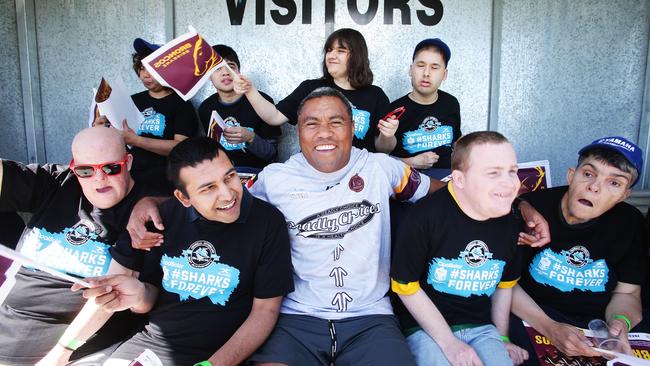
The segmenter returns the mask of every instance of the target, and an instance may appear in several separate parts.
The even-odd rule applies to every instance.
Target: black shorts
[[[282,363],[289,365],[334,365],[338,366],[355,365],[416,365],[401,332],[396,318],[392,315],[372,315],[355,317],[338,320],[328,320],[304,315],[280,314],[277,325],[267,341],[250,359],[252,361]]]

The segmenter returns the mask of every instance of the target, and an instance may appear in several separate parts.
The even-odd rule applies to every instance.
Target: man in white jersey
[[[357,364],[362,361],[377,365],[413,364],[412,359],[396,321],[388,298],[390,251],[390,221],[388,205],[390,196],[403,201],[415,201],[442,184],[438,181],[434,183],[405,164],[384,154],[375,154],[352,147],[353,127],[350,105],[342,94],[332,88],[319,88],[305,98],[298,109],[298,133],[302,152],[293,156],[285,164],[273,164],[264,169],[250,188],[251,193],[275,205],[285,215],[291,240],[295,290],[284,299],[278,324],[266,344],[253,356],[252,360],[292,365]]]

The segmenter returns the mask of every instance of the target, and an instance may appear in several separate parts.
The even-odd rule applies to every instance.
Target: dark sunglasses
[[[128,155],[125,155],[124,160],[116,162],[111,162],[99,164],[93,164],[75,165],[74,159],[72,159],[69,165],[73,172],[80,178],[85,178],[92,177],[96,174],[96,170],[99,169],[105,174],[109,176],[114,175],[118,175],[123,171],[123,167],[128,161]]]

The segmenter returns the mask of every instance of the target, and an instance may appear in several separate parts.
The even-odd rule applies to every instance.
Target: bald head
[[[83,156],[87,155],[91,152],[98,155],[102,155],[108,157],[122,158],[126,153],[125,142],[120,132],[114,128],[92,127],[80,131],[74,138],[72,144],[72,154],[74,159],[78,160],[77,156]]]

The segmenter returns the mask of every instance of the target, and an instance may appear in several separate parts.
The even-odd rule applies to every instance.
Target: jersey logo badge
[[[479,267],[484,264],[487,260],[492,259],[492,253],[489,252],[489,249],[485,243],[479,240],[474,240],[468,243],[464,251],[461,252],[460,255],[470,267]]]
[[[188,249],[183,251],[183,255],[187,258],[188,262],[192,267],[197,268],[204,268],[208,266],[212,263],[219,260],[219,256],[217,255],[214,247],[209,241],[200,240],[193,243]]]
[[[362,191],[364,187],[365,184],[363,178],[358,175],[359,174],[356,174],[350,178],[349,183],[348,185],[351,190],[358,193]]]
[[[436,130],[437,128],[441,126],[441,122],[438,121],[438,119],[432,116],[428,116],[430,117],[426,117],[420,125],[419,127],[427,132],[432,132]]]
[[[97,238],[97,230],[95,224],[88,220],[82,219],[70,229],[66,229],[65,233],[66,239],[70,244],[77,245],[81,245],[87,242],[88,240]]]
[[[581,268],[593,261],[590,257],[589,251],[583,246],[575,246],[567,251],[561,251],[561,255],[565,257],[567,263],[577,268]]]

